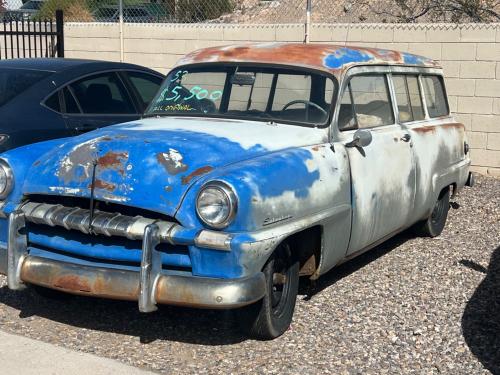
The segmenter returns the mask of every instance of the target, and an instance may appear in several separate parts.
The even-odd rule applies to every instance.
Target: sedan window
[[[4,105],[9,101],[41,80],[53,73],[50,72],[20,69],[0,69],[0,107]]]
[[[149,74],[140,73],[136,72],[127,72],[128,76],[132,84],[133,84],[139,95],[143,105],[143,109],[144,111],[154,97],[158,91],[163,81],[160,77]]]
[[[95,75],[81,80],[71,84],[71,88],[81,106],[83,113],[88,114],[131,114],[136,113],[135,109],[124,86],[117,75],[111,72]]]

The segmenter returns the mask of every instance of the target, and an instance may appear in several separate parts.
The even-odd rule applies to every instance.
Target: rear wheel
[[[266,278],[266,293],[262,300],[254,304],[243,309],[244,320],[243,320],[244,328],[252,337],[265,340],[273,339],[282,335],[289,327],[291,323],[295,306],[299,282],[299,262],[293,258],[291,253],[290,248],[287,244],[281,244],[275,251],[273,255],[267,263],[263,270]]]
[[[417,232],[420,236],[435,237],[439,236],[442,232],[446,223],[450,202],[449,203],[450,195],[450,191],[448,188],[443,190],[440,194],[438,199],[429,218],[416,226]]]

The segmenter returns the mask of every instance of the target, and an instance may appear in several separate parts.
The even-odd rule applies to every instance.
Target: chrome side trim
[[[25,228],[25,218],[22,211],[16,211],[9,215],[9,227],[7,253],[7,277],[8,287],[13,290],[21,290],[25,287],[21,279],[21,271],[22,265],[27,254],[27,236],[25,233],[21,233],[21,230]]]
[[[155,249],[159,242],[158,235],[159,229],[157,225],[151,224],[146,227],[144,233],[144,238],[142,246],[142,257],[140,273],[140,283],[139,306],[139,310],[142,312],[152,312],[157,310],[155,298],[155,289],[161,270],[161,254]]]

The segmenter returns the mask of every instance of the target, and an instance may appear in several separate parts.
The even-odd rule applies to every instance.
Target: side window
[[[153,75],[143,73],[135,72],[127,72],[129,79],[136,89],[140,97],[141,101],[143,105],[143,111],[147,107],[154,97],[161,86],[162,80],[161,78]]]
[[[82,109],[83,113],[88,114],[130,114],[137,113],[128,96],[128,94],[119,78],[117,74],[112,73],[104,73],[85,78],[72,84],[71,87]]]
[[[63,88],[64,108],[63,112],[65,113],[72,114],[76,114],[81,113],[79,108],[72,93],[71,92],[68,87]]]
[[[393,75],[393,80],[399,114],[399,118],[402,123],[419,120],[423,120],[425,117],[422,105],[422,101],[419,88],[417,76],[409,75]]]
[[[45,102],[44,104],[49,108],[59,113],[61,112],[61,107],[59,97],[59,91],[50,96]]]
[[[438,76],[432,76],[422,76],[422,82],[425,94],[427,110],[431,118],[436,117],[445,116],[449,114],[447,102],[442,78]]]
[[[341,100],[339,118],[339,126],[340,130],[345,130],[355,128],[369,128],[379,126],[394,124],[394,119],[386,76],[381,74],[375,75],[366,75],[354,76],[350,81],[345,91]]]

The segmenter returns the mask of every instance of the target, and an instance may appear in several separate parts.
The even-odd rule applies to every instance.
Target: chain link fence
[[[302,23],[306,22],[308,0],[122,0],[124,22],[135,23],[204,23],[273,24]],[[355,23],[416,22],[500,22],[500,0],[323,0],[310,0],[310,22],[315,23]],[[65,20],[71,22],[120,22],[120,0],[0,0],[0,19],[14,20],[38,18],[42,19],[53,18],[56,9],[63,9],[65,16]]]

